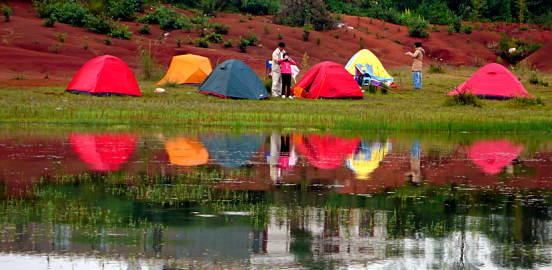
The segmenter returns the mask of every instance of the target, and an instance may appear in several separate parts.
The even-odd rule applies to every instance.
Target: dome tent
[[[301,94],[301,97],[310,99],[327,98],[363,98],[364,96],[359,86],[356,82],[351,74],[340,65],[334,62],[328,61],[319,63],[310,69],[300,80],[295,87],[303,90],[303,93],[309,93],[305,95]]]
[[[253,99],[253,100],[264,99],[268,99],[269,97],[265,87],[259,78],[248,65],[239,60],[233,59],[224,62],[217,66],[205,80],[199,88],[198,93],[214,95],[224,98]]]
[[[345,69],[354,76],[355,74],[355,69],[357,64],[361,64],[363,67],[366,63],[372,66],[373,75],[379,77],[392,81],[394,80],[385,69],[379,60],[371,51],[366,49],[362,49],[355,54],[349,61],[346,65]]]
[[[72,80],[66,90],[68,92],[78,94],[83,94],[100,96],[113,95],[120,95],[141,96],[140,90],[134,75],[128,66],[120,59],[114,56],[108,55],[104,55],[92,59],[82,66]]]
[[[199,84],[203,83],[205,79],[212,71],[211,63],[208,58],[201,56],[190,54],[186,54],[173,57],[169,68],[166,74],[163,79],[159,81],[156,85],[161,85],[167,82],[181,84]]]
[[[506,99],[518,97],[523,97],[534,98],[534,96],[527,93],[524,87],[517,77],[502,65],[496,63],[492,63],[483,67],[470,78],[447,94],[447,96],[462,94],[472,94],[480,98],[495,99]]]

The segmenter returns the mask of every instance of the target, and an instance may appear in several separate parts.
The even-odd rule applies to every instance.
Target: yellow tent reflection
[[[171,140],[167,140],[164,142],[171,164],[175,165],[186,166],[195,166],[205,164],[207,163],[209,155],[207,150],[206,150],[201,142],[198,138],[192,138],[181,137]]]
[[[356,178],[365,180],[369,178],[370,173],[372,173],[377,167],[378,169],[380,163],[389,152],[391,149],[391,144],[388,140],[383,144],[377,141],[371,143],[361,142],[361,145],[357,148],[355,152],[348,157],[347,163],[348,167],[355,172]]]

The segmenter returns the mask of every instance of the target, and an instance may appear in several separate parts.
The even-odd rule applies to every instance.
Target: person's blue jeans
[[[422,86],[422,72],[420,71],[413,71],[412,79],[413,79],[414,88],[416,89],[420,89]]]

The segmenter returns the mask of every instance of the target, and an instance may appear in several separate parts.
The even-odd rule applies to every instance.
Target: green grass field
[[[175,127],[284,128],[361,131],[441,131],[517,132],[552,131],[552,87],[529,84],[530,70],[515,71],[529,93],[541,98],[546,106],[520,106],[512,101],[483,100],[481,108],[469,106],[444,106],[445,95],[455,87],[470,77],[478,68],[449,68],[446,74],[434,74],[424,71],[422,91],[413,90],[409,68],[390,69],[399,88],[389,90],[388,94],[365,92],[365,100],[312,100],[275,98],[268,100],[253,101],[249,100],[225,100],[217,97],[197,94],[197,87],[178,86],[166,88],[166,94],[154,94],[154,82],[139,81],[143,97],[94,97],[64,93],[64,88],[0,88],[0,122],[7,124],[46,124],[103,126],[108,125]],[[552,84],[552,75],[539,74],[540,79]]]

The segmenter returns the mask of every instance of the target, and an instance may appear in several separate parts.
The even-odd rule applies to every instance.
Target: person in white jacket
[[[280,42],[278,45],[278,48],[275,49],[272,55],[272,96],[274,97],[281,96],[282,90],[282,86],[281,69],[280,64],[278,61],[279,59],[283,59],[283,55],[285,52],[284,47],[285,49],[285,43]]]

